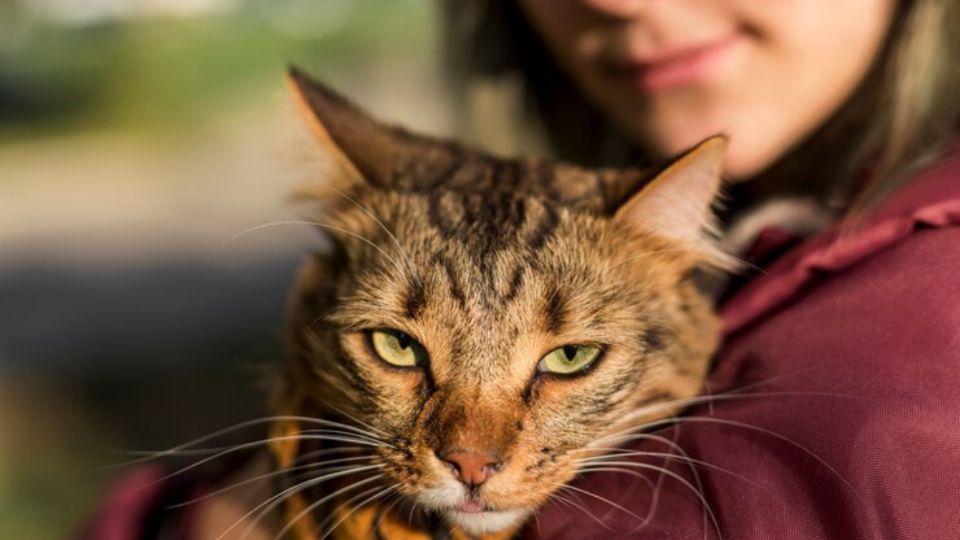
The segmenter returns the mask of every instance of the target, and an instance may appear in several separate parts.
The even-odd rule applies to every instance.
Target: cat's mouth
[[[468,514],[475,514],[490,511],[490,510],[484,502],[472,497],[467,497],[464,501],[454,508],[453,510]]]
[[[505,509],[492,506],[481,498],[471,493],[464,493],[459,497],[433,507],[434,511],[444,516],[448,522],[459,527],[471,535],[478,536],[483,534],[499,532],[511,527],[517,527],[525,518],[529,514],[529,510],[519,508]]]

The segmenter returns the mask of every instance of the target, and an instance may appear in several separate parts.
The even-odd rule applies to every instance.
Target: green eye
[[[374,350],[379,357],[388,364],[398,367],[415,367],[423,365],[427,359],[427,354],[423,346],[407,334],[397,330],[383,329],[370,332],[370,339]]]
[[[569,345],[553,350],[542,358],[538,365],[538,371],[561,375],[572,375],[583,371],[593,364],[600,355],[601,351],[600,347],[585,345]]]

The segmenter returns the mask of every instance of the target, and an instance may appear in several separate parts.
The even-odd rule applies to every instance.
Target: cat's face
[[[374,450],[387,482],[406,497],[474,535],[514,527],[577,473],[580,461],[615,443],[602,438],[674,410],[669,407],[643,415],[642,406],[695,395],[717,340],[717,326],[707,299],[697,291],[691,272],[709,256],[694,240],[655,233],[674,216],[661,212],[679,199],[675,186],[691,171],[716,175],[720,154],[710,164],[678,162],[638,195],[604,197],[604,175],[536,162],[504,162],[477,155],[460,156],[460,165],[443,168],[428,164],[429,152],[402,167],[395,156],[390,175],[381,175],[343,142],[321,108],[322,127],[364,179],[355,179],[317,198],[327,207],[318,220],[335,241],[336,250],[309,263],[300,277],[290,331],[294,348],[285,388],[300,413],[332,415],[361,422],[385,444]],[[697,236],[716,183],[711,177],[708,197],[698,196],[696,184],[671,212],[680,216]],[[656,227],[639,224],[649,217],[661,221]],[[442,155],[454,148],[448,145],[432,149]]]

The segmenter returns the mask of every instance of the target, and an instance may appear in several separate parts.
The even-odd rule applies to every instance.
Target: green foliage
[[[271,21],[273,4],[261,1],[248,3],[236,11],[195,18],[147,18],[85,26],[35,25],[26,37],[13,45],[0,43],[0,85],[6,84],[17,100],[5,109],[0,101],[0,137],[100,128],[118,128],[145,131],[190,129],[206,118],[276,85],[288,63],[322,67],[324,73],[353,71],[386,54],[396,56],[421,54],[431,36],[430,4],[422,2],[387,0],[365,0],[351,5],[348,15],[333,28],[313,37],[300,32],[285,32]]]

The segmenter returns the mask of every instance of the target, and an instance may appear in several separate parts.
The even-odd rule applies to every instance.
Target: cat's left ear
[[[702,262],[725,269],[735,269],[738,265],[736,259],[721,250],[716,241],[716,220],[712,208],[721,191],[723,164],[727,141],[725,136],[715,136],[704,141],[678,158],[622,205],[616,212],[613,219],[635,229],[678,242],[700,258]]]
[[[414,172],[420,181],[429,181],[451,167],[458,159],[453,144],[424,136],[415,135],[401,129],[382,124],[325,85],[313,80],[295,66],[288,69],[288,84],[295,102],[325,151],[337,161],[348,173],[377,186],[389,186],[398,175],[397,171]]]

